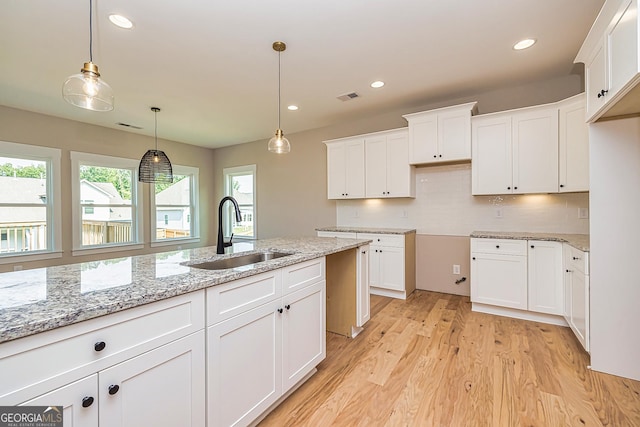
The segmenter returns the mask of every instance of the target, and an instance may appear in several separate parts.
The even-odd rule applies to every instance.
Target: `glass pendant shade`
[[[158,150],[157,135],[157,113],[161,109],[156,107],[151,107],[151,109],[154,113],[154,125],[155,149],[148,150],[141,159],[139,167],[138,181],[145,183],[173,183],[172,165],[167,155],[162,151]]]
[[[63,86],[63,98],[71,104],[79,107],[94,111],[111,111],[114,107],[114,96],[112,88],[100,77],[97,66],[91,62],[86,62],[80,73],[70,76],[65,82]]]
[[[290,152],[291,148],[290,144],[288,140],[284,135],[282,129],[277,129],[275,136],[271,138],[268,144],[268,151],[278,154],[285,154]]]

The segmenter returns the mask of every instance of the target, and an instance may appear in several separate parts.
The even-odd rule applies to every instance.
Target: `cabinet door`
[[[367,245],[359,248],[359,254],[357,262],[357,305],[356,326],[361,327],[370,319],[370,301],[369,278],[369,259],[370,247]]]
[[[385,247],[378,247],[379,253],[378,262],[379,260],[379,272],[378,281],[375,286],[380,288],[392,290],[403,291],[405,290],[404,276],[404,248],[389,247],[383,246]]]
[[[471,301],[505,307],[527,310],[527,257],[525,256],[472,253],[471,270]]]
[[[468,110],[459,112],[442,113],[438,115],[438,161],[450,161],[467,160],[471,159],[471,113]]]
[[[373,198],[387,197],[387,144],[385,136],[378,136],[367,138],[365,142],[365,153],[366,165],[365,169],[366,177],[366,197]]]
[[[570,281],[569,285],[571,288],[571,315],[569,324],[581,344],[582,344],[586,351],[590,351],[589,334],[589,276],[576,271],[570,271]]]
[[[588,126],[585,120],[585,107],[584,98],[580,97],[577,101],[570,104],[560,106],[559,111],[559,192],[577,192],[589,190],[589,145]]]
[[[23,403],[19,406],[63,406],[63,415],[64,427],[98,427],[98,375],[95,374],[65,386]]]
[[[437,161],[438,151],[438,119],[436,113],[428,115],[422,115],[419,117],[412,117],[409,122],[409,138],[410,142],[408,155],[410,164],[422,164]]]
[[[387,135],[386,155],[386,180],[387,184],[386,189],[386,197],[415,197],[415,189],[413,169],[409,164],[408,159],[408,134],[404,131],[398,133],[394,133]]]
[[[511,120],[509,116],[496,117],[472,118],[472,195],[495,194],[506,194],[512,192],[512,181]]]
[[[610,98],[619,92],[628,82],[634,78],[639,71],[638,62],[638,33],[637,0],[624,0],[620,8],[616,14],[607,32],[607,37],[609,93],[606,96]]]
[[[586,105],[586,116],[590,122],[596,114],[603,106],[607,98],[608,83],[606,77],[606,60],[603,40],[600,40],[585,64],[585,84],[587,96]]]
[[[558,191],[558,110],[554,107],[512,114],[513,180],[513,192],[518,194],[535,193],[550,193]]]
[[[266,304],[210,327],[207,332],[207,363],[208,427],[237,426],[247,425],[274,403],[282,394],[282,359],[281,324],[283,315],[277,309],[283,309],[281,299]],[[189,425],[185,422],[167,425]]]
[[[380,272],[380,266],[381,248],[378,246],[371,245],[369,251],[370,255],[369,260],[369,283],[370,287],[380,287],[381,283]]]
[[[334,143],[330,144],[327,144],[327,171],[328,199],[340,199],[345,198],[346,188],[346,147],[344,143]]]
[[[345,141],[346,160],[345,165],[345,190],[347,198],[361,198],[365,197],[365,155],[364,140],[360,139]]]
[[[322,281],[283,297],[283,303],[284,311],[282,315],[282,354],[283,392],[297,384],[306,375],[314,369],[326,356],[326,326],[325,281]]]
[[[564,310],[563,278],[562,269],[563,264],[562,251],[562,243],[546,241],[536,241],[530,240],[528,244],[528,310],[533,311],[551,314],[562,315]]]
[[[205,371],[204,330],[195,333],[150,351],[100,372],[99,381],[100,427],[172,426],[184,425],[205,427]]]

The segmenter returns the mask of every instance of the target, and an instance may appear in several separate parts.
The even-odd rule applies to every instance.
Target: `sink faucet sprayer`
[[[224,254],[226,247],[232,246],[233,232],[228,242],[224,242],[223,234],[222,229],[222,210],[223,206],[226,201],[231,201],[234,207],[236,219],[237,222],[241,222],[242,218],[240,213],[240,209],[237,202],[233,197],[229,196],[225,196],[220,202],[219,206],[218,215],[218,226],[217,249],[217,254]]]

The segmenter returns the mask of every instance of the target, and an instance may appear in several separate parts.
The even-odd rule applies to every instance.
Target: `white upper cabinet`
[[[373,134],[365,137],[365,178],[366,198],[415,197],[414,169],[408,164],[408,135],[406,130],[399,130],[394,132]]]
[[[640,113],[640,73],[638,0],[607,0],[593,25],[574,62],[583,62],[585,66],[587,101],[587,121],[592,122],[601,118],[625,116]]]
[[[327,145],[327,182],[329,199],[387,198],[400,197],[415,197],[415,175],[414,168],[408,163],[408,132],[406,128],[385,131],[328,141],[323,142]]]
[[[362,138],[348,139],[324,142],[327,146],[327,165],[328,187],[328,199],[346,199],[363,198],[365,195],[365,172],[364,139]]]
[[[585,115],[585,95],[584,93],[568,99],[559,103],[559,192],[584,192],[589,191],[589,143],[588,126],[584,119]]]
[[[402,116],[409,122],[409,163],[413,165],[418,164],[425,164],[471,160],[471,118],[476,106],[475,102],[460,105],[406,115]]]
[[[472,169],[472,195],[495,194],[503,194],[512,192],[512,144],[511,117],[507,115],[475,116],[472,121],[472,148],[473,152]]]

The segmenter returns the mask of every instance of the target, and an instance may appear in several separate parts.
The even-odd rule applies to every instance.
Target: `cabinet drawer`
[[[321,231],[317,231],[317,236],[320,237],[330,237],[343,238],[347,238],[356,239],[357,237],[356,233],[350,232],[339,232]]]
[[[584,252],[567,244],[564,245],[565,255],[565,269],[574,270],[584,274],[589,275],[589,267],[588,252]]]
[[[0,405],[21,403],[25,399],[51,390],[146,351],[150,350],[204,328],[204,291],[199,291],[131,309],[2,344],[0,348]],[[104,343],[103,349],[98,343]]]
[[[471,252],[474,253],[500,254],[517,255],[521,255],[525,256],[527,253],[527,242],[523,240],[499,239],[471,238]]]
[[[403,248],[405,241],[404,235],[386,234],[364,233],[358,233],[357,235],[358,239],[365,239],[372,240],[371,246],[386,246]]]
[[[309,285],[325,280],[325,259],[324,257],[316,259],[282,268],[283,295],[285,295]]]
[[[207,297],[207,326],[212,325],[280,297],[281,295],[281,269],[264,273],[206,289]]]

